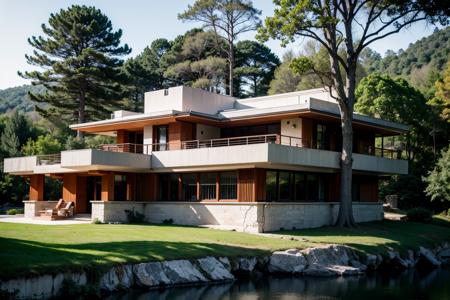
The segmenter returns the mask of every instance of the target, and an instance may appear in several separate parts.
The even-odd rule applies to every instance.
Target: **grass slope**
[[[450,241],[450,222],[444,221],[446,226],[408,222],[383,221],[363,224],[354,229],[342,229],[330,227],[293,231],[283,231],[276,234],[302,237],[303,241],[261,236],[235,232],[180,226],[145,225],[95,225],[91,224],[77,225],[52,226],[0,223],[0,277],[4,278],[41,273],[54,273],[69,269],[73,270],[107,266],[119,263],[203,257],[208,255],[219,256],[244,256],[263,255],[275,250],[293,248],[304,248],[324,243],[332,243],[345,244],[358,250],[370,253],[383,252],[387,246],[403,251],[407,249],[414,249],[420,246],[434,246],[445,240]]]

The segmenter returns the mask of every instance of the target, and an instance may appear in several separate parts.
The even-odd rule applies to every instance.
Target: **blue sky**
[[[17,71],[29,70],[34,67],[27,65],[24,57],[25,53],[31,53],[32,49],[27,42],[28,37],[41,34],[41,24],[47,22],[50,13],[56,12],[73,4],[93,5],[102,10],[112,21],[114,28],[121,28],[123,32],[123,40],[133,49],[132,56],[139,53],[156,38],[162,37],[171,39],[191,28],[196,26],[192,23],[183,23],[177,19],[177,14],[183,11],[191,1],[169,0],[113,0],[94,0],[86,1],[50,0],[0,0],[0,89],[29,83],[17,75]],[[380,41],[370,47],[383,54],[386,50],[391,49],[396,51],[401,48],[405,48],[411,43],[433,32],[434,26],[423,24],[418,24],[403,32]],[[303,41],[299,40],[285,48],[280,47],[278,41],[270,41],[266,44],[280,57],[288,49],[292,49],[297,52],[301,50]],[[274,7],[271,0],[253,0],[254,6],[262,10],[263,16],[272,15]],[[242,36],[242,39],[254,39],[254,31]]]

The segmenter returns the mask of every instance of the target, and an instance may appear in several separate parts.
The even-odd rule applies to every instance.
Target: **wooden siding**
[[[256,173],[255,169],[242,169],[238,170],[238,201],[241,202],[255,202],[256,190],[255,184],[256,178]]]
[[[102,181],[101,200],[104,201],[110,201],[114,200],[114,175],[112,174],[107,174],[102,176]]]
[[[360,185],[359,194],[360,192],[360,201],[365,202],[377,202],[378,200],[378,178],[374,176],[364,176],[359,179]]]
[[[29,199],[29,200],[38,201],[43,201],[44,199],[44,181],[45,175],[41,174],[30,175]]]

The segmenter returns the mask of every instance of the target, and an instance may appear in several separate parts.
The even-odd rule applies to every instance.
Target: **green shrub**
[[[92,224],[104,224],[97,218],[95,218],[92,222]]]
[[[145,221],[145,215],[134,210],[134,208],[131,210],[125,210],[125,212],[127,216],[128,223],[133,224],[137,224],[144,223]]]
[[[8,209],[6,212],[7,215],[12,215],[23,214],[24,212],[24,210],[22,209],[18,209],[14,208],[12,209]]]
[[[429,210],[425,208],[421,208],[420,207],[411,209],[407,212],[407,216],[408,220],[412,221],[421,222],[430,222],[432,219],[432,212]]]

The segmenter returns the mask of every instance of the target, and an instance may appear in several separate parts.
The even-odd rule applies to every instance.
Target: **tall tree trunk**
[[[232,96],[233,96],[234,92],[234,69],[235,62],[234,53],[234,48],[232,40],[230,43],[229,41],[229,95]]]
[[[352,120],[351,116],[348,116],[348,112],[341,112],[342,118],[341,124],[342,130],[342,151],[340,157],[341,176],[340,181],[340,201],[339,212],[336,225],[342,227],[353,227],[355,223],[354,221],[352,209],[352,165],[353,137]]]
[[[85,92],[82,90],[79,95],[79,100],[78,119],[78,123],[85,123]],[[83,139],[84,137],[84,133],[80,131],[77,131],[77,138]]]

